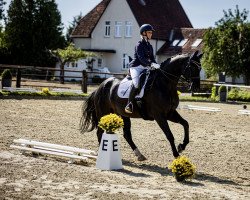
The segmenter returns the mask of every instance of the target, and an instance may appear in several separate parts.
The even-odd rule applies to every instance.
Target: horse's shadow
[[[181,183],[183,184],[193,186],[203,186],[205,185],[200,182],[206,181],[213,182],[219,184],[223,184],[230,185],[239,186],[241,185],[231,180],[222,178],[208,174],[200,172],[197,172],[193,180],[200,181],[198,182],[187,181]],[[145,163],[141,164],[135,163],[127,160],[123,160],[123,165],[128,166],[134,168],[140,168],[140,169],[152,172],[158,173],[162,176],[173,176],[172,172],[166,167],[161,167],[156,165],[146,164]],[[131,176],[140,177],[148,177],[152,176],[146,173],[135,173],[130,170],[122,169],[124,170],[120,170],[120,172],[127,174]]]

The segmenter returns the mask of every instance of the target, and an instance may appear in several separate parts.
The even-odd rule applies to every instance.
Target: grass
[[[21,96],[38,97],[85,97],[89,95],[85,93],[79,94],[71,92],[40,92],[35,92],[19,91],[10,92],[8,91],[1,91],[0,94],[0,96]]]

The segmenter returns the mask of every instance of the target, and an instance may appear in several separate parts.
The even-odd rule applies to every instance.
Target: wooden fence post
[[[20,88],[21,86],[21,69],[19,68],[17,69],[16,80],[16,88]]]
[[[83,93],[87,93],[87,82],[88,76],[86,70],[83,70],[82,73],[82,89]]]

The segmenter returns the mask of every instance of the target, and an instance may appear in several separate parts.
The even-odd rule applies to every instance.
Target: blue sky
[[[222,18],[224,15],[223,10],[226,10],[230,9],[234,10],[237,4],[242,12],[244,8],[249,11],[250,11],[250,0],[208,0],[204,1],[200,0],[179,0],[182,5],[192,24],[194,28],[207,28],[215,25],[215,22]],[[58,8],[61,13],[62,17],[62,21],[66,28],[69,24],[69,22],[72,22],[74,17],[80,14],[80,11],[84,16],[102,0],[56,0],[57,4],[58,4]],[[248,21],[250,21],[250,12],[248,17]],[[11,0],[5,0],[9,3]]]

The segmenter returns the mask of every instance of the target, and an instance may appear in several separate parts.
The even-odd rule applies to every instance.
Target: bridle
[[[194,79],[198,79],[201,77],[197,76],[198,77],[192,76],[192,73],[191,64],[194,64],[198,69],[200,72],[201,68],[200,63],[194,60],[190,59],[189,60],[187,64],[183,69],[181,75],[182,73],[181,78],[183,79],[188,82],[189,82]],[[188,74],[188,76],[187,77],[183,75]]]

